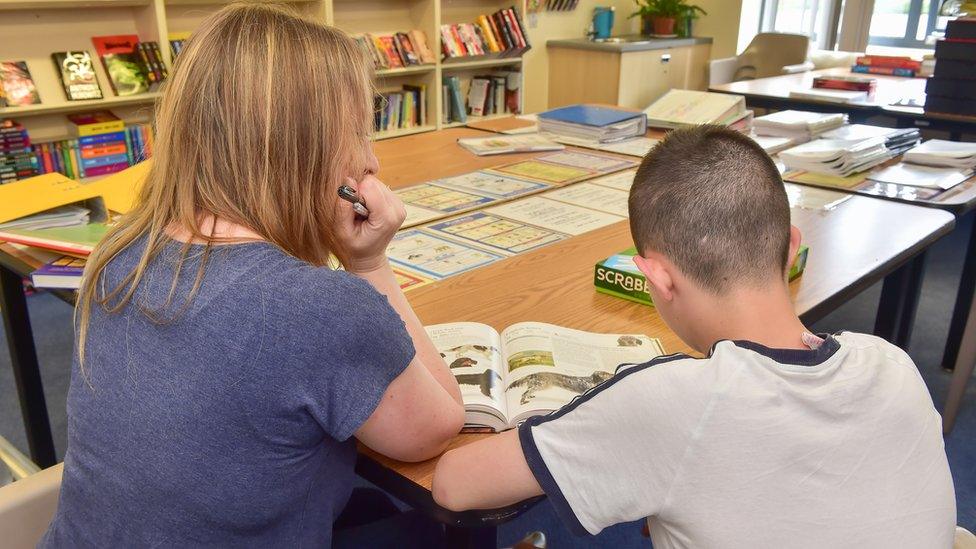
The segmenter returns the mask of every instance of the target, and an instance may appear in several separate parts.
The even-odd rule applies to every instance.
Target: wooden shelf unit
[[[26,61],[41,99],[38,105],[0,108],[0,119],[14,119],[24,124],[35,141],[63,138],[68,134],[69,124],[63,114],[108,108],[128,122],[147,122],[159,93],[120,97],[113,93],[108,77],[98,60],[94,65],[105,100],[67,101],[51,56],[52,52],[85,50],[95,56],[91,36],[135,33],[141,40],[158,41],[166,66],[173,67],[168,37],[170,33],[194,31],[203,20],[232,0],[0,0],[0,61]],[[441,83],[444,75],[459,75],[466,79],[486,69],[521,67],[521,57],[441,60],[440,24],[474,23],[477,16],[515,5],[524,14],[524,0],[252,0],[292,6],[299,13],[337,27],[351,34],[402,32],[417,29],[424,31],[438,61],[432,64],[376,71],[376,85],[379,90],[395,89],[405,84],[427,86],[427,119],[418,127],[376,133],[376,140],[460,125],[441,121],[443,102]]]

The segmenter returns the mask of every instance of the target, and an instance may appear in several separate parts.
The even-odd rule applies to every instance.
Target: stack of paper
[[[486,137],[468,138],[458,138],[458,144],[475,154],[481,156],[526,152],[549,151],[565,149],[564,145],[555,142],[537,133],[521,135],[495,135]]]
[[[799,143],[807,141],[826,131],[843,126],[846,122],[846,115],[842,113],[821,113],[791,110],[785,110],[759,117],[754,120],[753,125],[755,133],[760,136],[788,137]]]
[[[644,110],[647,117],[649,126],[669,129],[702,124],[715,124],[731,126],[747,117],[748,113],[745,108],[745,100],[743,96],[728,94],[686,90],[672,89]]]
[[[644,114],[614,108],[585,105],[573,105],[538,113],[539,131],[600,142],[610,142],[645,135],[647,127],[647,120]]]
[[[892,157],[899,155],[916,145],[921,137],[918,128],[890,128],[858,124],[854,124],[840,127],[823,133],[821,137],[831,139],[861,140],[881,137],[885,137],[885,145]]]
[[[891,156],[884,144],[886,140],[882,137],[863,140],[817,139],[782,152],[778,155],[787,168],[844,177],[870,168],[889,160]]]
[[[907,186],[946,190],[955,186],[971,177],[973,173],[973,169],[965,169],[925,166],[911,164],[903,162],[877,171],[872,172],[868,175],[868,179],[882,183],[890,183]]]
[[[862,91],[838,90],[830,89],[808,88],[791,90],[789,94],[789,98],[815,100],[813,101],[836,103],[847,103],[865,101],[868,97],[868,91]]]
[[[976,165],[976,143],[969,143],[932,139],[917,146],[905,153],[904,161],[917,164],[965,169],[973,169]]]
[[[766,136],[762,135],[751,134],[750,137],[760,145],[767,154],[774,155],[784,150],[792,147],[804,141],[786,137]]]
[[[56,227],[64,227],[88,224],[91,210],[77,205],[67,205],[48,210],[37,214],[31,215],[0,224],[0,230],[13,229],[25,229],[29,230],[44,229]]]

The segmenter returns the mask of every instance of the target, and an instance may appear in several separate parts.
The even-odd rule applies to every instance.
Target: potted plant
[[[687,4],[685,0],[634,0],[638,8],[630,17],[640,16],[642,21],[642,34],[665,35],[674,35],[676,22],[680,18],[690,19],[697,17],[699,13],[706,13],[700,7]]]
[[[707,11],[696,5],[684,5],[684,12],[677,20],[677,32],[680,37],[692,37],[692,22],[697,19],[702,15],[707,15]]]

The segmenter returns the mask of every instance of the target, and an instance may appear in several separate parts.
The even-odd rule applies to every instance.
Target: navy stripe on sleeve
[[[534,440],[531,430],[533,427],[560,418],[628,376],[654,366],[678,360],[687,359],[698,360],[688,355],[679,353],[656,358],[644,364],[628,367],[618,371],[617,375],[585,392],[559,410],[545,416],[538,416],[527,419],[517,428],[524,457],[531,471],[563,522],[574,534],[581,536],[591,535],[581,523],[548,468]]]

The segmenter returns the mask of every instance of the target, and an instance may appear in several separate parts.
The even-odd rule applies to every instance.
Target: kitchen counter
[[[584,38],[548,40],[546,46],[552,48],[564,48],[620,53],[685,47],[712,43],[712,37],[666,38],[655,38],[638,35],[626,35],[617,37],[612,37],[606,41],[599,42]]]

